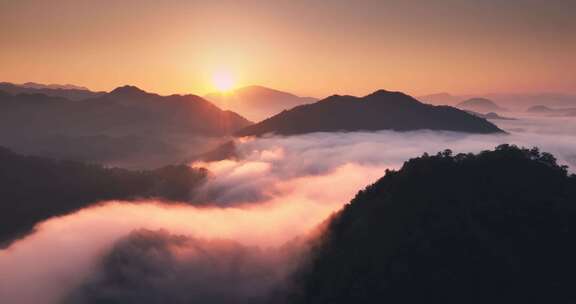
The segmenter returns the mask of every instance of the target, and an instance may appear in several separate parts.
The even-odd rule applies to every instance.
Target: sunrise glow
[[[206,1],[0,0],[0,304],[186,303],[319,304],[441,302],[445,304],[515,302],[576,303],[573,275],[576,265],[576,147],[576,0],[458,0]]]
[[[226,92],[234,88],[234,79],[231,73],[227,71],[219,71],[215,73],[214,72],[212,81],[214,86],[218,91],[222,92]]]

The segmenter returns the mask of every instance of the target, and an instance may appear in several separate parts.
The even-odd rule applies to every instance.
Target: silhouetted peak
[[[461,97],[456,96],[446,92],[439,92],[441,93],[436,93],[417,97],[418,100],[426,103],[437,104],[451,105],[459,103],[462,100]]]
[[[331,104],[333,105],[339,103],[343,103],[345,104],[351,102],[356,102],[360,101],[360,98],[350,95],[344,95],[334,94],[316,102],[318,104]]]
[[[482,106],[495,107],[499,107],[494,101],[487,98],[479,97],[474,97],[476,98],[472,98],[465,100],[458,104],[458,106]]]
[[[320,102],[335,100],[336,100],[349,97],[354,97],[349,95],[345,95],[333,94],[335,95],[331,95],[324,99],[319,101]]]
[[[420,102],[412,97],[401,92],[384,90],[385,89],[380,89],[362,98],[362,100],[366,100],[369,101],[374,100],[380,102],[384,102],[400,104],[420,104]]]
[[[379,89],[368,95],[365,97],[372,96],[386,96],[395,93],[399,93],[399,92],[384,90],[386,89]]]
[[[493,112],[506,110],[498,105],[494,101],[487,98],[479,97],[474,97],[476,98],[472,98],[462,101],[461,103],[457,104],[457,107],[468,108],[475,109],[473,110],[480,111],[493,111]]]
[[[146,92],[135,86],[130,85],[126,85],[117,88],[110,92],[110,94],[115,95],[133,96],[144,95],[150,94]]]
[[[476,98],[471,98],[464,101],[460,104],[486,104],[495,105],[495,102],[489,99],[481,97],[474,97]]]
[[[536,105],[531,107],[526,111],[531,112],[551,112],[555,111],[551,108],[543,105]]]
[[[449,107],[438,107],[422,103],[405,93],[379,90],[371,94],[363,97],[334,95],[312,104],[302,105],[280,113],[256,124],[246,127],[235,134],[239,136],[258,136],[269,133],[288,135],[318,132],[363,131],[389,130],[406,131],[426,129],[454,131],[474,133],[499,133],[503,131],[486,120],[471,116],[460,110]]]

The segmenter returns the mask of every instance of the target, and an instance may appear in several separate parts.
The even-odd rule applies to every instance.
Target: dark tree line
[[[574,303],[576,299],[574,288],[576,281],[576,177],[567,173],[567,168],[559,165],[551,154],[503,144],[492,151],[485,151],[478,154],[453,154],[448,150],[433,156],[427,155],[407,161],[399,171],[388,171],[384,177],[358,194],[345,208],[331,219],[323,239],[316,245],[310,262],[303,267],[294,278],[295,289],[289,295],[289,303],[520,303],[524,302],[553,303]]]
[[[59,161],[46,158],[18,155],[0,146],[0,248],[4,247],[17,238],[29,233],[37,223],[50,217],[69,213],[103,200],[129,200],[141,198],[158,198],[167,200],[184,201],[189,200],[192,190],[204,180],[207,172],[203,169],[193,169],[186,166],[169,166],[154,170],[133,171],[119,168],[106,168],[99,165],[68,161]]]

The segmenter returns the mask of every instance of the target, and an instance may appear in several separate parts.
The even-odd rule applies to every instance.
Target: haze
[[[216,89],[211,80],[214,73],[223,70],[233,75],[237,86],[256,84],[287,90],[305,96],[321,97],[336,93],[362,95],[381,87],[392,88],[414,94],[424,94],[445,91],[460,94],[476,94],[490,92],[532,92],[553,91],[567,93],[576,93],[576,67],[575,2],[560,0],[525,0],[357,1],[159,1],[35,0],[7,1],[0,1],[0,80],[13,82],[73,83],[99,90],[109,90],[121,84],[131,83],[151,91],[167,94],[178,92],[208,93]]]
[[[0,304],[200,303],[205,304],[500,303],[576,303],[574,290],[576,221],[576,4],[573,0],[323,0],[0,0]]]

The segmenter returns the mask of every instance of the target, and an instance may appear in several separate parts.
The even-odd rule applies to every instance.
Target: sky
[[[155,0],[0,0],[0,81],[16,82],[71,83],[97,90],[110,90],[123,84],[133,84],[146,90],[163,94],[182,93],[205,94],[218,89],[213,75],[223,75],[236,86],[258,84],[307,96],[322,97],[333,94],[363,95],[380,88],[403,91],[417,95],[441,92],[459,94],[482,93],[518,93],[553,92],[576,93],[576,17],[576,1],[570,0],[421,0],[373,0],[353,1],[335,0],[213,1]]]

